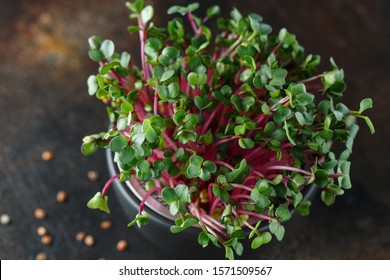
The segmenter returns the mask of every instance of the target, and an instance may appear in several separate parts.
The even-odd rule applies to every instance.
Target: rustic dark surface
[[[0,214],[8,213],[12,219],[12,225],[0,225],[0,259],[34,259],[37,253],[46,252],[50,259],[166,259],[176,258],[175,252],[162,252],[143,238],[137,231],[126,227],[128,221],[114,196],[110,197],[111,216],[87,209],[86,202],[104,183],[108,176],[103,150],[92,157],[83,157],[79,150],[82,136],[104,130],[108,123],[103,105],[87,94],[86,78],[97,71],[97,66],[88,59],[86,39],[93,34],[113,39],[118,50],[128,50],[138,62],[138,38],[127,34],[128,12],[122,1],[92,0],[45,1],[3,0],[0,4],[0,125],[2,133],[0,140]],[[308,53],[319,53],[325,64],[331,55],[345,71],[348,90],[343,102],[356,109],[361,99],[369,96],[374,100],[375,110],[369,112],[378,132],[372,137],[363,123],[354,148],[352,171],[353,189],[337,200],[333,207],[325,207],[319,199],[314,200],[310,217],[295,220],[295,226],[288,226],[284,241],[265,246],[254,258],[269,259],[390,259],[390,225],[389,138],[389,113],[390,37],[390,2],[386,0],[368,1],[359,0],[299,1],[259,1],[239,0],[211,1],[207,4],[220,3],[224,14],[228,14],[231,7],[236,6],[244,13],[256,11],[277,30],[285,26],[296,35]],[[168,19],[165,9],[180,1],[146,1],[157,6],[156,22],[161,25]],[[41,245],[35,228],[45,225],[54,238],[52,246]],[[75,236],[79,230],[95,235],[96,246],[88,247],[76,241]],[[33,212],[36,207],[45,208],[49,215],[42,221],[34,218]],[[66,190],[69,194],[69,201],[62,205],[55,198],[58,190]],[[115,245],[119,239],[128,240],[129,248],[124,252],[116,252]],[[48,162],[41,160],[41,153],[47,149],[55,153],[55,160]],[[114,226],[107,232],[98,227],[102,219],[110,219]],[[88,181],[87,174],[89,170],[97,170],[101,176],[97,182]],[[188,252],[188,258],[206,258],[201,255],[195,256]]]

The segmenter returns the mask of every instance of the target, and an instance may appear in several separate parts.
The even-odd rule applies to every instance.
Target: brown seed
[[[46,214],[47,215],[45,210],[41,208],[36,208],[34,211],[34,216],[38,219],[42,220],[46,218]]]
[[[86,235],[84,241],[84,242],[87,246],[91,247],[95,245],[95,238],[91,235]]]
[[[87,176],[89,180],[93,181],[97,181],[99,177],[99,176],[98,172],[94,170],[90,170],[89,172],[88,170]]]
[[[45,245],[51,245],[51,244],[53,240],[52,236],[51,236],[47,234],[41,237],[41,243]]]
[[[86,237],[86,233],[82,231],[80,232],[78,232],[76,236],[76,240],[80,242],[84,241],[85,237]]]
[[[53,152],[49,150],[46,150],[42,152],[41,156],[44,161],[50,161],[54,159],[54,154]]]
[[[47,260],[48,258],[48,257],[47,253],[41,252],[42,253],[38,253],[36,256],[36,260]]]
[[[11,223],[11,219],[9,215],[7,214],[2,214],[0,217],[0,223],[4,225],[7,225]]]
[[[37,234],[41,237],[47,234],[48,233],[47,229],[43,226],[39,226],[37,229]]]
[[[67,201],[68,199],[68,194],[64,191],[62,190],[58,192],[56,198],[58,202],[63,203]]]
[[[121,252],[125,251],[128,247],[128,245],[127,241],[123,240],[121,240],[117,243],[116,248],[117,250]]]
[[[107,230],[111,228],[112,227],[112,223],[110,221],[106,220],[104,222],[103,220],[100,224],[100,227],[105,230]]]

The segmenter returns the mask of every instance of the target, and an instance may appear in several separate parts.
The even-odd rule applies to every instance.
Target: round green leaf
[[[114,152],[119,152],[123,150],[128,144],[126,137],[122,136],[123,135],[118,135],[111,140],[109,144],[109,148]]]
[[[106,59],[112,58],[111,57],[114,53],[115,47],[113,41],[109,40],[104,40],[101,45],[100,48],[101,51]]]

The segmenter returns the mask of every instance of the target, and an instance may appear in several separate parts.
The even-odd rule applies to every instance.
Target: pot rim
[[[155,196],[150,196],[145,203],[145,207],[150,217],[153,221],[166,226],[171,226],[174,222],[176,217],[169,214],[168,207],[163,205],[162,203],[157,200]],[[136,188],[128,181],[126,181],[126,186],[117,179],[113,182],[119,186],[117,194],[119,194],[125,197],[127,201],[135,207],[138,208],[140,203],[142,199],[142,194],[136,193]],[[115,163],[113,153],[108,149],[106,149],[106,155],[109,172],[112,176],[113,175],[117,174],[120,169],[118,165],[115,168],[114,161]],[[307,200],[313,197],[314,194],[317,189],[317,185],[312,184],[305,193],[302,200]],[[259,230],[264,231],[268,230],[269,226],[268,224],[264,224]],[[296,209],[293,209],[289,211],[293,215]],[[160,212],[160,209],[164,209],[165,215]],[[143,190],[143,194],[146,194],[146,191],[142,188],[138,188]]]

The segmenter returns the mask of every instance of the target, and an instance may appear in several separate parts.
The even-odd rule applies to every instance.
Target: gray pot
[[[138,230],[147,239],[155,244],[162,250],[167,253],[174,253],[177,258],[192,259],[211,259],[216,258],[223,259],[225,253],[223,248],[218,248],[211,244],[203,249],[197,242],[200,229],[193,227],[177,234],[170,233],[170,228],[174,223],[174,219],[170,216],[168,208],[159,201],[157,197],[150,197],[145,204],[144,210],[149,214],[150,219],[149,224]],[[129,220],[133,220],[138,212],[139,205],[141,200],[142,194],[146,190],[135,187],[128,182],[125,184],[115,180],[112,187],[123,209]],[[109,172],[111,176],[118,174],[119,170],[114,161],[112,152],[107,148],[106,155]],[[250,249],[250,241],[246,240],[242,241],[244,246],[244,253],[242,258],[251,258],[259,254],[261,250],[254,250]],[[313,185],[305,194],[304,199],[310,199],[317,188]],[[268,230],[268,226],[263,226],[260,231]]]

